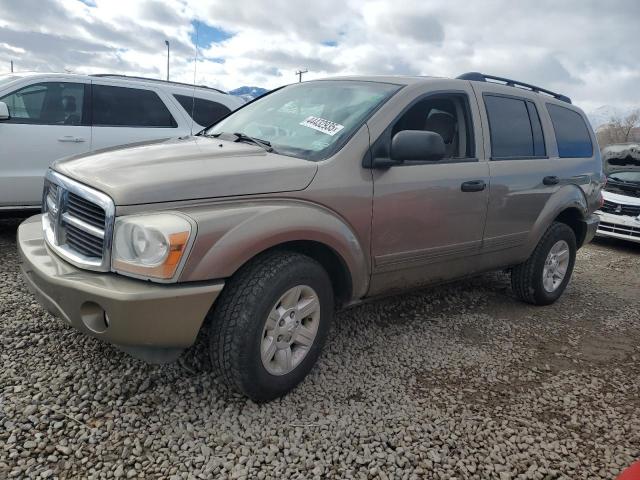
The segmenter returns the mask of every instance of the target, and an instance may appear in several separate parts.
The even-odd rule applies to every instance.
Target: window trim
[[[97,83],[91,82],[91,97],[90,124],[92,128],[131,128],[138,129],[142,128],[147,129],[176,129],[180,127],[169,107],[158,92],[154,89],[148,88],[134,87],[101,83]],[[93,92],[94,86],[119,88],[131,90],[139,90],[152,92],[162,104],[167,111],[171,120],[172,124],[171,126],[159,126],[137,125],[118,125],[96,124],[94,122],[94,111]]]
[[[76,124],[52,123],[44,122],[40,120],[36,121],[29,121],[23,118],[10,116],[9,119],[2,121],[3,124],[24,125],[46,126],[67,127],[91,127],[91,109],[90,84],[88,83],[73,81],[60,81],[47,80],[39,82],[23,85],[1,97],[4,99],[24,89],[40,85],[51,84],[69,84],[78,85],[83,87],[83,101],[82,108],[80,112],[80,123]]]
[[[519,96],[500,93],[488,92],[482,92],[482,99],[487,119],[487,122],[489,130],[488,135],[490,151],[490,156],[488,157],[490,161],[525,160],[532,160],[549,159],[548,150],[544,130],[540,116],[539,110],[535,102],[531,99]],[[543,141],[545,148],[545,154],[540,156],[503,156],[497,157],[493,155],[493,144],[491,135],[492,129],[490,116],[485,99],[488,96],[507,98],[522,101],[524,104],[531,129],[532,138],[531,136],[533,150],[535,153],[535,141],[533,135],[533,127],[531,124],[531,115],[526,102],[531,102],[536,108],[536,110],[542,131]]]
[[[545,107],[550,120],[554,135],[558,156],[558,158],[563,159],[570,159],[574,158],[579,159],[592,158],[596,152],[594,145],[591,131],[589,127],[589,123],[585,119],[583,115],[578,111],[568,107],[551,102],[545,102]],[[555,126],[553,119],[549,110],[549,106],[552,106],[564,109],[576,114],[581,120],[583,124],[586,129],[587,134],[591,148],[591,154],[588,156],[561,156],[560,151],[557,134]]]
[[[394,164],[392,168],[401,167],[406,167],[422,165],[435,165],[479,162],[479,158],[477,154],[475,130],[473,123],[472,106],[470,93],[465,90],[457,89],[444,89],[424,93],[416,97],[408,104],[401,111],[387,126],[374,142],[373,141],[364,158],[362,164],[364,168],[373,169],[374,157],[373,153],[379,142],[383,141],[383,138],[392,133],[394,127],[406,113],[418,103],[430,97],[447,95],[456,96],[463,96],[466,102],[463,108],[468,117],[468,122],[466,135],[469,140],[471,148],[471,156],[438,160],[413,161]],[[391,138],[389,137],[384,140],[390,144]]]
[[[537,107],[533,101],[527,100],[525,103],[529,117],[530,122],[532,131],[533,149],[535,154],[536,148],[536,138],[534,128],[533,115],[534,112],[537,120],[537,124],[539,127],[542,140],[542,145],[544,152],[543,157],[548,157],[547,152],[546,139],[544,134],[544,130],[542,125],[542,121]],[[532,107],[533,109],[533,114],[532,112]]]

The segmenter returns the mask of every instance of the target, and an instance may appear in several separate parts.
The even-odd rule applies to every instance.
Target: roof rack
[[[139,76],[131,76],[120,74],[92,74],[91,76],[95,77],[114,78],[121,78],[146,81],[153,82],[183,86],[194,88],[192,87],[202,88],[215,91],[219,93],[228,94],[228,92],[223,91],[219,89],[202,85],[197,85],[180,82],[171,81],[159,79],[143,77]]]
[[[474,72],[468,72],[457,77],[457,79],[484,82],[491,81],[495,83],[503,83],[508,86],[527,89],[537,93],[543,93],[551,96],[558,100],[571,104],[572,102],[568,96],[556,93],[546,89],[522,82],[506,78]]]

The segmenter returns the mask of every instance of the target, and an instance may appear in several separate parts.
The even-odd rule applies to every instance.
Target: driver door
[[[481,142],[479,116],[472,91],[468,88],[461,92],[428,95],[410,105],[373,145],[372,150],[374,157],[389,155],[391,138],[400,130],[427,130],[439,133],[445,142],[446,157],[436,161],[409,161],[384,169],[373,169],[374,194],[373,203],[372,241],[373,271],[370,294],[374,295],[389,291],[388,284],[398,289],[445,280],[474,272],[479,266],[479,258],[487,213],[489,170]]]

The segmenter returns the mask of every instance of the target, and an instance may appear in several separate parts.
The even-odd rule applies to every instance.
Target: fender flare
[[[529,234],[526,244],[526,259],[531,255],[545,232],[556,218],[564,211],[571,209],[577,210],[582,220],[588,218],[588,203],[584,193],[580,187],[573,184],[563,186],[555,192],[551,196],[540,213]]]
[[[368,289],[370,265],[361,241],[346,221],[329,209],[313,203],[297,200],[281,201],[260,201],[228,203],[182,210],[196,221],[198,231],[194,244],[180,277],[180,281],[201,281],[228,278],[253,257],[271,248],[290,242],[310,241],[319,243],[331,249],[342,261],[350,276],[353,298],[362,298]]]

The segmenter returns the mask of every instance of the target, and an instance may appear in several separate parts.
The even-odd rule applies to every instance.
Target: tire
[[[302,381],[316,363],[328,335],[334,311],[334,302],[332,284],[326,271],[316,260],[298,253],[287,251],[272,251],[257,257],[239,270],[228,282],[214,306],[210,325],[209,350],[213,371],[226,385],[258,402],[268,401],[288,393]],[[304,308],[316,307],[313,296],[317,299],[318,310],[306,318]],[[274,348],[275,353],[271,361],[262,359],[269,356]],[[315,337],[311,339],[310,331],[315,331]],[[285,346],[289,341],[290,345],[288,354]],[[302,339],[307,345],[298,344]],[[300,286],[300,295],[296,290]]]
[[[548,305],[553,303],[561,296],[570,280],[574,266],[577,248],[575,234],[570,227],[562,223],[554,222],[543,235],[534,251],[527,261],[514,267],[511,272],[512,289],[518,298],[525,302],[536,305]],[[550,271],[554,272],[554,265],[550,255],[553,248],[559,248],[556,260],[560,258],[565,246],[568,248],[565,274],[561,280],[554,277],[545,275],[545,263],[550,260]],[[545,287],[545,277],[547,282]]]

